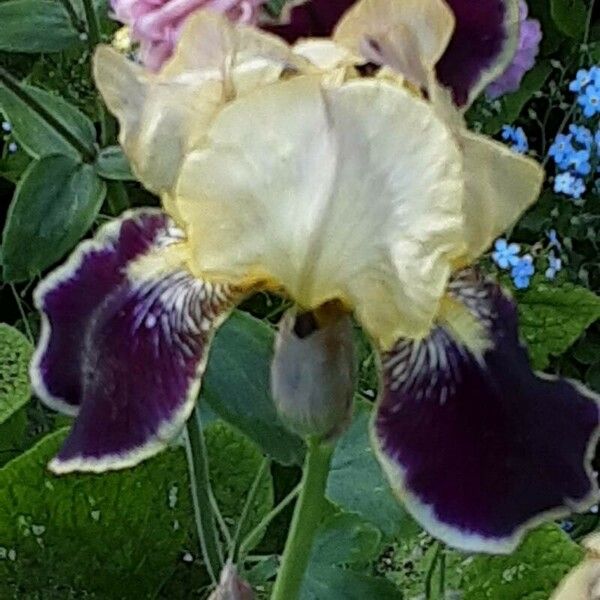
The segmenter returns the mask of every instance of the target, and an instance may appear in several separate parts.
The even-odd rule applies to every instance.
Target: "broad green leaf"
[[[0,467],[19,455],[27,448],[30,442],[30,438],[28,434],[28,417],[26,407],[23,407],[0,424]]]
[[[311,561],[316,564],[334,565],[351,564],[364,564],[376,557],[381,547],[382,538],[381,533],[376,527],[360,518],[357,514],[343,512],[332,515],[324,522],[317,535],[311,553]]]
[[[263,460],[263,455],[256,445],[245,436],[223,422],[214,422],[205,428],[206,442],[209,454],[209,471],[214,494],[224,519],[236,526],[241,515],[247,495]],[[241,533],[240,541],[252,530],[273,507],[273,485],[271,473],[267,470],[261,479]],[[235,533],[235,527],[231,534]]]
[[[66,154],[76,158],[81,158],[80,154],[70,142],[59,132],[29,103],[24,99],[0,84],[0,110],[11,124],[14,136],[22,147],[34,158],[55,154]],[[77,109],[61,98],[35,87],[22,84],[21,88],[26,96],[30,96],[77,139],[80,143],[91,154],[95,154],[95,129],[91,120]]]
[[[358,515],[343,512],[326,519],[317,532],[300,596],[301,600],[346,600],[371,598],[384,599],[397,599],[400,591],[388,580],[374,577],[368,573],[369,562],[376,558],[381,549],[381,535],[378,529],[361,519]]]
[[[11,52],[35,53],[44,52],[57,52],[71,48],[81,43],[80,34],[75,28],[64,6],[60,1],[52,0],[8,0],[0,3],[0,50]]]
[[[582,549],[576,544],[556,525],[550,524],[541,527],[529,533],[519,548],[511,556],[490,556],[480,555],[465,563],[462,586],[465,600],[547,600],[550,594],[571,568],[579,563],[584,555]]]
[[[357,513],[365,520],[375,525],[389,538],[393,538],[411,535],[417,531],[413,522],[394,495],[382,472],[371,447],[369,435],[370,406],[365,402],[358,402],[352,425],[338,442],[333,458],[327,486],[327,497],[343,510]]]
[[[15,184],[17,184],[23,173],[31,161],[30,157],[25,151],[18,151],[13,154],[8,154],[4,157],[0,159],[0,177],[5,179]]]
[[[33,351],[33,347],[26,337],[16,329],[0,322],[0,426],[28,402],[31,394],[28,370]]]
[[[81,163],[68,155],[46,156],[31,164],[18,184],[8,215],[3,238],[3,256],[4,278],[9,281],[19,281],[28,279],[38,274],[64,257],[77,243],[92,225],[102,204],[106,190],[105,184],[96,176],[93,166]]]
[[[155,597],[178,568],[191,559],[191,572],[184,571],[184,585],[197,580],[199,550],[193,516],[185,456],[182,448],[175,447],[130,470],[96,475],[52,476],[46,469],[47,462],[55,455],[66,434],[64,429],[49,436],[0,470],[0,598],[38,598],[42,600],[74,597],[95,600],[137,600]],[[256,475],[262,454],[249,440],[226,425],[214,423],[207,428],[207,443],[213,490],[226,520],[235,527],[245,496]],[[247,526],[253,528],[272,506],[272,482],[268,472],[262,481]],[[193,595],[190,589],[181,596],[187,598]]]
[[[298,464],[302,462],[304,446],[302,441],[284,427],[277,414],[270,392],[270,368],[274,338],[273,332],[267,325],[240,311],[236,311],[217,333],[211,349],[208,365],[202,388],[202,397],[216,414],[238,428],[261,447],[266,454],[283,464]]]
[[[587,8],[584,0],[550,0],[551,12],[555,25],[565,34],[575,39],[582,40],[586,24],[587,14]]]
[[[535,282],[531,288],[517,295],[521,334],[528,347],[533,366],[537,369],[548,367],[550,356],[560,356],[580,337],[590,324],[600,318],[600,298],[588,289],[571,284],[555,285]]]
[[[185,460],[182,450],[167,451],[132,470],[101,475],[75,475],[59,478],[51,476],[45,465],[56,452],[65,435],[64,429],[47,437],[29,451],[7,464],[0,472],[0,557],[0,597],[33,597],[47,591],[49,598],[61,598],[58,592],[72,590],[90,598],[145,598],[155,591],[174,569],[188,541],[188,533],[192,528]]]
[[[534,93],[542,87],[553,69],[549,61],[541,61],[530,71],[525,75],[518,91],[504,96],[498,100],[499,110],[490,108],[489,104],[482,101],[474,106],[467,115],[470,123],[477,122],[481,124],[483,132],[490,135],[498,133],[504,124],[514,122],[521,112],[526,103],[530,100]]]
[[[96,168],[98,175],[110,180],[125,181],[135,181],[136,179],[132,173],[127,158],[119,146],[111,146],[102,149],[98,154],[96,161]]]

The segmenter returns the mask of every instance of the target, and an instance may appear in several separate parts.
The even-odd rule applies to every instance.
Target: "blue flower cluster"
[[[504,125],[502,128],[501,136],[503,140],[511,143],[511,148],[515,151],[521,154],[525,154],[529,149],[528,141],[525,133],[522,127],[516,127],[508,125]]]
[[[533,258],[530,254],[520,255],[520,246],[515,243],[508,243],[506,239],[502,238],[496,240],[492,257],[493,261],[502,269],[509,270],[514,284],[517,289],[524,289],[529,286],[531,277],[535,274],[535,267],[533,263]]]
[[[581,107],[585,117],[590,118],[600,113],[600,67],[593,65],[589,70],[581,69],[577,72],[576,77],[569,85],[569,89],[577,94],[577,102]]]
[[[592,172],[592,161],[600,155],[600,128],[596,131],[595,135],[586,127],[582,125],[570,124],[569,134],[558,134],[550,148],[549,155],[554,161],[558,172],[554,182],[554,192],[562,193],[575,199],[580,199],[586,190],[585,178]]]

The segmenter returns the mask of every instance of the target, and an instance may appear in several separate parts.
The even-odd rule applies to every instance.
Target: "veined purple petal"
[[[354,4],[356,0],[308,0],[297,4],[290,9],[288,14],[284,14],[281,24],[263,26],[264,29],[278,35],[290,43],[296,42],[299,38],[314,37],[325,37],[331,35],[337,23],[344,12]]]
[[[83,242],[65,264],[47,277],[36,290],[36,305],[42,314],[42,334],[31,367],[32,382],[37,395],[49,406],[77,417],[71,432],[51,467],[57,473],[76,471],[101,471],[131,466],[158,452],[177,434],[192,410],[199,388],[213,332],[234,304],[229,286],[214,286],[194,278],[180,265],[161,264],[161,250],[182,241],[183,234],[163,212],[148,209],[132,211],[101,229],[93,240]],[[151,259],[144,269],[140,261],[147,257]]]
[[[517,48],[519,33],[519,12],[517,0],[446,0],[454,13],[456,20],[455,31],[446,51],[436,66],[439,81],[452,90],[454,101],[458,106],[467,106],[487,84],[503,72],[512,59]]]
[[[484,326],[489,338],[487,349],[480,352],[471,350],[457,339],[454,327],[439,325],[422,341],[400,341],[393,350],[382,357],[384,386],[373,423],[373,438],[378,456],[392,485],[415,518],[434,535],[451,545],[468,551],[509,552],[515,548],[525,530],[544,520],[587,508],[598,499],[597,487],[590,464],[598,437],[600,398],[576,383],[533,373],[529,367],[526,352],[518,340],[516,307],[496,285],[459,279],[452,286],[451,292]]]

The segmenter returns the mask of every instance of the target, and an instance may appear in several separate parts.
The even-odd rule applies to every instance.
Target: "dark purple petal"
[[[507,67],[516,51],[519,32],[518,5],[516,0],[446,0],[454,13],[456,21],[455,31],[446,51],[436,66],[439,81],[452,90],[454,101],[458,107],[468,105],[481,90]]]
[[[263,26],[264,29],[278,35],[290,43],[294,42],[300,38],[313,37],[327,37],[331,35],[338,21],[345,11],[354,4],[356,0],[309,0],[291,8],[288,15],[284,14],[281,24]]]
[[[180,264],[169,266],[161,263],[160,252],[182,240],[182,234],[167,216],[156,210],[140,210],[131,212],[101,229],[93,240],[82,243],[67,262],[45,279],[36,291],[36,306],[42,313],[42,335],[30,369],[35,392],[49,406],[78,417],[58,457],[50,465],[55,472],[100,471],[130,466],[158,452],[177,434],[192,410],[198,391],[212,333],[232,305],[232,296],[227,286],[213,286],[194,278]],[[149,263],[139,262],[150,255]]]
[[[452,285],[452,292],[484,325],[489,337],[487,349],[481,352],[471,351],[452,334],[449,326],[438,325],[424,341],[400,341],[393,350],[382,357],[384,387],[373,424],[376,450],[392,485],[415,518],[433,534],[451,545],[470,551],[509,552],[517,545],[525,529],[552,517],[587,508],[597,500],[597,488],[590,465],[598,435],[599,415],[599,398],[575,382],[533,374],[529,366],[526,352],[518,340],[516,307],[496,285],[460,279]]]

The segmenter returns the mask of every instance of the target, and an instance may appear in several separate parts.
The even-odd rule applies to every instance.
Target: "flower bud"
[[[355,379],[355,363],[352,322],[348,314],[340,310],[336,305],[328,304],[316,310],[302,313],[294,308],[287,312],[281,321],[275,344],[275,353],[271,370],[271,387],[277,410],[288,428],[302,436],[317,436],[327,439],[340,435],[350,422]]]
[[[208,600],[253,600],[254,596],[253,592],[249,584],[240,578],[235,567],[231,562],[227,562],[221,573],[219,584],[211,595]]]

